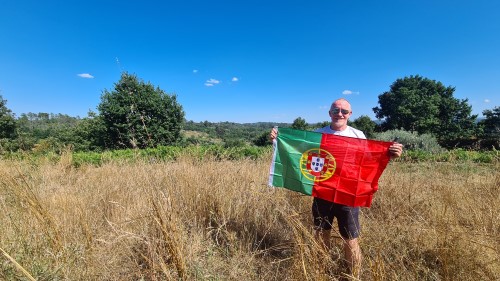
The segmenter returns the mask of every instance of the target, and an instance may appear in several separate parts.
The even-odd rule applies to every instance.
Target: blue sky
[[[0,94],[8,101],[7,106],[17,115],[30,112],[61,113],[85,118],[89,110],[96,111],[103,89],[112,90],[122,71],[127,71],[171,94],[176,94],[186,113],[186,119],[196,121],[226,121],[242,123],[265,121],[276,122],[290,122],[300,116],[310,123],[328,120],[327,110],[332,101],[341,97],[347,98],[353,106],[353,119],[365,114],[374,118],[372,108],[378,105],[378,96],[389,88],[396,79],[412,75],[420,75],[456,88],[455,97],[461,99],[468,98],[475,114],[500,105],[500,2],[487,0],[464,1],[399,0],[377,1],[336,1],[332,0],[286,1],[197,1],[193,0],[173,1],[3,1],[0,7]]]

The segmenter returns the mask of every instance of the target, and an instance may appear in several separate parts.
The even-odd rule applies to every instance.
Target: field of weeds
[[[282,189],[272,190],[267,187],[269,160],[200,160],[194,157],[179,157],[176,161],[153,163],[147,161],[131,163],[115,161],[98,166],[82,165],[75,169],[69,155],[56,162],[2,160],[0,166],[0,280],[307,280],[355,280],[344,274],[340,240],[336,239],[337,246],[327,253],[312,238],[310,206],[312,198]],[[361,209],[362,234],[360,242],[364,257],[361,280],[500,280],[500,177],[498,164],[457,163],[415,163],[393,162],[388,166],[380,181],[380,188],[370,209]]]

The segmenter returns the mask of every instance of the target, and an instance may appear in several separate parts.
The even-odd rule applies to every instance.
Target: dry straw
[[[182,155],[174,162],[109,162],[98,167],[89,165],[73,168],[68,154],[59,162],[0,161],[0,233],[3,254],[17,269],[5,263],[0,264],[0,280],[13,280],[30,276],[42,280],[357,280],[345,273],[345,263],[342,259],[342,240],[335,241],[330,251],[326,251],[315,241],[311,227],[311,198],[284,189],[269,189],[266,185],[269,160],[242,160],[234,161]],[[396,162],[390,164],[381,179],[372,207],[361,211],[362,236],[359,241],[364,255],[361,280],[500,280],[500,210],[500,180],[498,164],[454,163],[408,163]]]
[[[32,277],[30,273],[25,269],[13,258],[4,250],[0,247],[0,250],[4,256],[12,262],[17,269],[21,271],[24,275],[26,277],[30,280],[35,281],[36,281],[36,279]]]

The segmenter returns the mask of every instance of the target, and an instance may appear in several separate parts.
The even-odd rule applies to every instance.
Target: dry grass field
[[[114,162],[96,166],[72,167],[70,155],[64,155],[58,163],[1,160],[0,168],[0,280],[113,280],[355,280],[344,274],[344,263],[340,254],[340,240],[336,239],[337,246],[325,254],[312,238],[310,210],[311,198],[284,189],[272,190],[267,187],[269,160],[218,161],[207,159],[201,161],[194,157],[185,157],[175,162],[150,163],[146,162]],[[362,209],[362,236],[360,242],[364,256],[361,280],[500,280],[500,177],[498,164],[451,163],[395,163],[390,164],[380,180],[380,188],[370,209]]]

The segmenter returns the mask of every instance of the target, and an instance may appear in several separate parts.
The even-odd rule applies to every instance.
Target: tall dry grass
[[[208,159],[200,161],[192,157],[182,157],[176,162],[154,163],[109,163],[100,167],[90,166],[72,167],[69,154],[58,163],[18,161],[0,161],[0,247],[5,255],[0,255],[0,280],[28,280],[29,274],[38,280],[349,280],[354,278],[345,275],[341,252],[341,241],[326,254],[311,235],[310,198],[285,190],[271,190],[266,187],[269,162],[264,160],[218,161]],[[500,178],[497,164],[483,165],[468,163],[396,163],[390,164],[381,179],[380,187],[371,209],[363,209],[361,246],[364,254],[362,280],[500,280],[499,246],[500,242]]]

